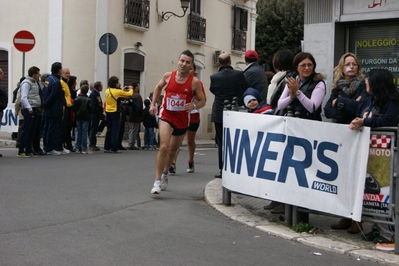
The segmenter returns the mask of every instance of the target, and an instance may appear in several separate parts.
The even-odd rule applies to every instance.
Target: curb
[[[222,186],[221,179],[214,179],[207,184],[204,191],[205,201],[218,211],[236,221],[274,236],[301,243],[310,246],[325,250],[327,250],[357,258],[359,260],[366,260],[386,264],[399,265],[399,255],[360,248],[359,246],[353,245],[319,236],[306,233],[297,233],[285,226],[271,222],[264,218],[255,215],[232,199],[231,198],[232,206],[225,206],[222,202]]]
[[[2,139],[0,139],[0,147],[15,148],[16,146],[16,141],[12,140]]]

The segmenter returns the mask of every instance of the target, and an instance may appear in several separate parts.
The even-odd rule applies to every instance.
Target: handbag
[[[117,104],[117,111],[120,112],[124,112],[126,111],[126,107],[121,101],[116,99],[113,95],[111,90],[109,88],[111,96],[116,102]]]

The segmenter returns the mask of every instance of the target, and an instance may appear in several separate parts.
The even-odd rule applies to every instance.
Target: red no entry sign
[[[16,49],[22,52],[27,52],[31,50],[32,50],[35,45],[35,39],[32,33],[28,31],[23,30],[16,33],[13,40],[13,43]]]

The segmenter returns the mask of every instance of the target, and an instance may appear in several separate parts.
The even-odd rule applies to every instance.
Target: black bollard
[[[232,110],[235,111],[239,111],[238,102],[238,97],[233,97],[232,102]]]
[[[294,115],[296,117],[300,118],[301,117],[301,113],[299,109],[296,109]]]
[[[238,111],[238,103],[234,100],[233,99],[231,106],[232,104],[232,111]]]
[[[228,100],[226,100],[223,102],[224,106],[223,110],[226,111],[228,110],[227,107],[230,103],[230,101]]]
[[[294,106],[290,105],[288,106],[287,107],[287,116],[292,117],[294,117],[293,107]]]

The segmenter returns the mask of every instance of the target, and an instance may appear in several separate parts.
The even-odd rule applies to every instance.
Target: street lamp
[[[174,16],[180,18],[184,17],[189,6],[190,1],[188,0],[180,0],[181,4],[181,7],[184,13],[181,15],[180,16],[170,11],[164,12],[162,12],[161,21],[167,21],[170,17]]]

